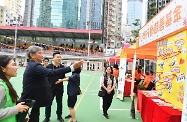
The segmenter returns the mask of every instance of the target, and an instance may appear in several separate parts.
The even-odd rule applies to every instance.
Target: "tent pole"
[[[134,84],[135,80],[134,82],[135,77],[135,73],[136,63],[136,50],[135,52],[133,62],[132,76],[131,89],[131,97],[135,96],[134,95]]]
[[[144,59],[144,75],[146,71],[145,72],[146,66],[145,67],[146,62],[145,64],[146,60],[145,62],[146,59]]]
[[[131,87],[131,97],[132,101],[131,106],[130,115],[132,119],[137,119],[135,116],[135,111],[134,98],[135,97],[134,90],[134,84],[135,80],[134,82],[135,77],[135,73],[136,61],[136,50],[135,52],[133,62],[132,76]]]

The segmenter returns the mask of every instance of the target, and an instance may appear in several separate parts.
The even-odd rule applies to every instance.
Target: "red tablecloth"
[[[124,90],[124,96],[130,96],[131,92],[131,85],[132,79],[125,79]],[[135,83],[134,82],[134,84],[135,84]]]
[[[142,118],[143,122],[181,122],[181,118],[182,112],[178,110],[171,108],[173,107],[164,106],[160,106],[157,104],[151,99],[156,98],[158,99],[158,97],[146,97],[143,93],[143,92],[139,90],[138,93],[137,109],[139,110]]]
[[[124,96],[130,96],[131,92],[131,80],[125,80],[124,91]]]

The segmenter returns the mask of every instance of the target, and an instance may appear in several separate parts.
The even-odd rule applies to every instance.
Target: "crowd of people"
[[[49,45],[42,43],[37,43],[35,42],[31,44],[29,43],[23,43],[17,44],[16,51],[17,53],[21,53],[25,52],[25,51],[29,46],[33,45],[41,47],[47,52],[50,52],[57,51],[61,52],[61,54],[73,55],[80,56],[84,56],[88,55],[88,48],[85,47],[85,44],[80,44],[80,46],[74,47],[73,43],[72,45],[68,44],[64,45],[66,44],[61,44],[58,46]],[[14,45],[13,44],[9,44],[1,42],[0,43],[0,51],[9,52],[13,51],[14,47]],[[98,55],[103,56],[103,49],[101,47],[97,46],[94,49],[93,45],[91,45],[90,50],[90,54],[91,54],[95,55],[100,56]]]
[[[51,115],[51,109],[53,102],[54,98],[56,98],[57,107],[56,114],[57,118],[60,122],[64,122],[64,119],[62,117],[62,108],[64,87],[63,82],[68,81],[67,92],[68,97],[67,104],[70,111],[69,115],[65,116],[65,119],[73,118],[71,122],[77,122],[76,113],[74,108],[77,101],[77,96],[81,94],[80,84],[80,80],[81,66],[83,65],[83,61],[74,62],[71,66],[64,66],[61,62],[62,58],[60,52],[54,52],[52,56],[53,56],[53,63],[49,64],[49,58],[43,58],[43,48],[38,46],[30,46],[27,50],[27,55],[29,59],[29,62],[24,72],[23,77],[23,83],[21,97],[19,98],[10,81],[11,77],[16,77],[18,68],[12,58],[8,56],[2,55],[0,57],[0,109],[0,122],[17,122],[18,114],[30,110],[29,106],[22,102],[19,103],[18,101],[31,100],[35,101],[32,107],[28,122],[39,122],[40,111],[40,107],[45,107],[45,118],[42,122],[49,122]],[[104,118],[109,119],[108,109],[109,109],[112,103],[115,92],[115,88],[117,87],[119,74],[119,69],[116,63],[113,67],[109,66],[105,66],[105,73],[101,76],[100,80],[101,84],[101,89],[106,92],[103,97],[103,114]],[[147,71],[144,76],[141,65],[139,66],[135,72],[135,79],[136,83],[135,87],[134,92],[137,93],[137,89],[145,90],[149,90],[149,86],[155,79],[152,70],[149,74]],[[72,71],[72,75],[68,77],[65,74]],[[142,77],[144,77],[144,82],[142,82]]]
[[[16,77],[18,68],[12,58],[8,56],[2,55],[0,57],[0,93],[1,91],[0,100],[0,122],[17,122],[17,117],[18,113],[25,112],[31,108],[23,102],[17,103],[19,101],[30,100],[34,100],[31,112],[29,117],[28,122],[39,122],[40,111],[40,107],[45,107],[45,114],[46,118],[42,122],[49,122],[51,115],[51,109],[54,97],[56,97],[57,106],[57,110],[56,112],[57,118],[60,122],[64,122],[62,115],[63,91],[64,91],[63,82],[68,81],[67,91],[68,99],[68,106],[71,113],[65,117],[65,119],[72,118],[72,122],[77,122],[75,109],[74,108],[77,101],[77,95],[81,94],[80,84],[80,80],[81,66],[83,65],[83,61],[74,62],[71,66],[63,66],[61,63],[61,56],[60,52],[53,53],[53,63],[49,64],[49,59],[45,58],[43,60],[43,48],[36,46],[30,46],[27,50],[27,55],[29,59],[29,62],[25,69],[23,76],[23,83],[21,96],[19,99],[17,93],[13,88],[12,84],[10,82],[11,77]],[[107,112],[112,102],[113,97],[116,84],[116,77],[113,76],[113,71],[112,67],[108,66],[105,71],[105,73],[102,77],[101,81],[103,89],[107,91],[103,99],[103,115],[107,120],[109,117]],[[68,77],[65,74],[72,71],[72,75]]]
[[[135,82],[136,80],[135,84],[136,82],[134,91],[136,94],[138,89],[143,90],[150,90],[154,89],[155,85],[154,83],[155,79],[154,73],[153,71],[147,72],[144,74],[143,75],[142,67],[140,64],[135,72]]]
[[[59,77],[59,78],[63,78],[65,73],[71,72],[75,72],[80,68],[83,63],[83,61],[76,62],[71,65],[72,66],[63,67],[55,66],[51,68],[51,67],[46,68],[41,64],[43,60],[43,55],[42,48],[37,46],[30,46],[27,51],[27,55],[30,60],[24,72],[23,77],[23,90],[20,99],[23,100],[30,99],[35,100],[35,102],[32,108],[30,116],[28,121],[31,122],[39,122],[40,108],[41,107],[46,107],[46,117],[50,116],[50,106],[54,97],[54,96],[58,96],[57,91],[51,92],[51,88],[58,90],[59,87],[51,87],[51,85],[54,84],[54,78]],[[16,92],[13,88],[10,82],[9,82],[11,77],[15,77],[17,74],[17,66],[16,66],[14,61],[11,57],[7,56],[0,56],[0,80],[1,78],[0,85],[0,89],[1,93],[0,98],[0,108],[1,106],[0,120],[3,122],[16,122],[16,115],[19,112],[27,111],[29,109],[28,106],[24,105],[24,103],[20,103],[16,105],[17,100],[18,102],[18,97]],[[61,122],[63,122],[63,119],[61,115],[62,113],[60,103],[57,109],[57,119]],[[56,57],[57,63],[60,59],[59,54],[54,54],[54,60]],[[75,104],[75,100],[70,98],[71,107]],[[70,89],[75,86],[71,85],[70,84]],[[78,92],[77,94],[73,94],[73,96],[77,96]],[[49,80],[51,81],[52,84],[49,84]],[[62,84],[58,84],[58,86],[62,86]],[[75,117],[73,121],[74,122],[76,122]],[[70,77],[69,80],[73,80]],[[62,98],[60,96],[59,100]]]

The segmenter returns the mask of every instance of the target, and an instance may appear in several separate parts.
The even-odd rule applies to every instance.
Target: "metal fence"
[[[59,51],[62,55],[66,55],[79,56],[88,56],[87,52],[78,52],[66,51],[62,51],[56,50],[50,51],[46,50],[45,52],[44,50],[44,54],[51,55],[54,53],[52,52]],[[94,57],[103,57],[104,56],[103,53],[99,52],[93,52],[95,53],[91,52],[90,51],[89,56]],[[14,49],[2,48],[0,50],[2,52],[10,53],[14,53]],[[17,48],[16,51],[17,54],[22,53],[26,53],[26,50],[25,49],[21,49]]]

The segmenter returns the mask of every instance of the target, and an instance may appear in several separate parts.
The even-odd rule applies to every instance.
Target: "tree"
[[[148,16],[149,14],[148,19],[147,21],[148,21],[154,17],[157,13],[156,2],[152,2],[150,5],[150,8],[148,10]]]
[[[133,30],[131,31],[134,38],[133,41],[130,42],[131,44],[136,42],[136,39],[139,35],[139,29],[137,30]],[[135,27],[140,26],[140,19],[135,19],[135,21],[136,22],[132,23]]]

